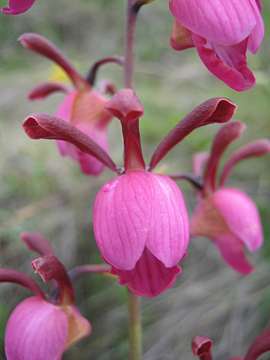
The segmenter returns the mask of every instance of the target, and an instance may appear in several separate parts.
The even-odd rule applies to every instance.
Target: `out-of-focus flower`
[[[105,107],[108,100],[104,94],[94,89],[76,70],[56,47],[46,39],[38,34],[26,33],[19,38],[23,46],[53,61],[63,69],[73,84],[71,89],[61,83],[55,82],[46,82],[34,88],[29,95],[29,100],[43,99],[56,92],[64,92],[65,98],[59,106],[56,116],[72,124],[97,142],[103,149],[108,150],[107,127],[112,117]],[[57,141],[58,147],[61,155],[70,157],[80,164],[81,171],[88,175],[99,175],[102,171],[104,167],[96,158],[82,152],[72,145],[64,141]]]
[[[17,15],[25,12],[29,9],[31,8],[35,1],[36,0],[10,0],[8,1],[8,5],[9,6],[0,8],[0,11],[5,14],[12,15]]]
[[[120,175],[104,185],[97,195],[94,206],[94,232],[98,246],[105,261],[112,266],[112,273],[118,275],[121,284],[127,285],[129,289],[138,295],[151,297],[159,294],[173,285],[177,275],[181,270],[179,263],[183,258],[187,251],[189,240],[189,230],[188,217],[182,193],[175,183],[169,177],[151,172],[154,168],[167,153],[178,143],[196,128],[215,122],[220,123],[228,121],[232,117],[236,106],[223,97],[209,100],[199,106],[174,128],[163,140],[154,152],[149,167],[146,167],[142,153],[139,126],[139,120],[144,110],[135,93],[129,89],[122,89],[107,103],[107,109],[120,120],[123,132],[124,148],[124,169],[118,169],[110,157],[80,131],[58,119],[39,114],[30,116],[25,120],[23,127],[31,139],[63,139],[77,146],[83,151],[95,156],[111,169]]]
[[[0,282],[4,282],[15,283],[29,289],[33,295],[20,302],[13,311],[8,320],[5,335],[5,351],[8,360],[49,360],[60,360],[64,352],[73,344],[82,338],[90,334],[91,330],[90,324],[80,313],[74,303],[74,291],[69,277],[62,263],[54,256],[53,251],[48,241],[39,234],[33,233],[23,233],[22,239],[30,249],[38,252],[41,256],[32,262],[33,268],[41,277],[46,282],[53,280],[54,286],[54,291],[50,294],[45,294],[40,288],[36,282],[26,275],[11,269],[0,269]]]
[[[183,50],[195,46],[201,59],[207,68],[216,76],[232,88],[238,91],[247,90],[255,84],[255,77],[247,65],[247,52],[248,50],[255,54],[258,50],[264,37],[264,25],[261,13],[261,4],[260,0],[243,0],[239,1],[229,0],[225,1],[219,0],[170,0],[170,9],[175,19],[172,35],[171,42],[172,47],[177,50]]]
[[[257,336],[249,348],[245,356],[243,357],[235,357],[229,359],[231,360],[256,360],[260,358],[264,354],[270,351],[270,329],[266,329],[258,336]],[[192,342],[192,348],[193,354],[201,360],[212,360],[211,350],[213,344],[212,340],[207,337],[201,336],[196,336]]]
[[[262,245],[263,241],[263,235],[261,223],[258,211],[253,201],[244,193],[237,189],[224,186],[233,168],[239,161],[253,157],[257,157],[262,156],[270,152],[270,141],[266,139],[261,139],[246,145],[234,152],[225,164],[217,185],[217,170],[222,156],[229,144],[239,137],[245,128],[243,124],[237,121],[225,125],[217,134],[214,140],[210,154],[197,154],[194,158],[194,172],[196,176],[202,176],[203,180],[202,187],[199,192],[198,201],[197,205],[192,216],[191,225],[191,232],[193,236],[207,236],[218,248],[225,261],[235,270],[243,274],[249,274],[253,269],[246,257],[244,251],[245,246],[251,252],[257,251]]]

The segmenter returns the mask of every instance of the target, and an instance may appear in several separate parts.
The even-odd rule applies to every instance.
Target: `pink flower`
[[[208,69],[212,73],[232,88],[238,91],[247,90],[255,84],[255,77],[247,65],[246,55],[248,50],[255,54],[258,50],[264,37],[264,26],[261,14],[261,4],[260,0],[243,0],[239,1],[229,0],[225,2],[213,0],[170,0],[170,9],[175,19],[171,42],[172,47],[177,50],[183,50],[195,46],[202,61]]]
[[[25,12],[34,4],[35,0],[9,0],[8,3],[8,7],[4,7],[0,8],[0,11],[5,14],[12,15],[17,15]]]
[[[56,116],[69,123],[71,123],[98,143],[104,150],[108,150],[107,127],[112,117],[105,107],[108,100],[103,94],[93,89],[90,85],[73,67],[55,46],[39,35],[30,33],[21,35],[20,40],[23,46],[53,61],[63,69],[69,77],[73,85],[72,90],[61,84],[52,82],[44,83],[33,89],[29,95],[30,100],[42,99],[55,92],[61,92],[65,93],[65,97],[58,109]],[[68,156],[79,163],[82,172],[88,175],[99,175],[102,171],[104,167],[102,163],[92,156],[81,151],[73,145],[63,141],[57,141],[58,148],[62,156]]]
[[[33,267],[46,283],[51,280],[56,284],[53,293],[47,297],[34,280],[24,274],[10,269],[0,269],[0,282],[7,282],[16,283],[30,290],[34,294],[19,303],[13,311],[8,320],[5,335],[5,349],[7,360],[28,360],[32,359],[47,360],[60,360],[64,352],[73,344],[82,338],[90,334],[91,330],[90,324],[80,313],[74,304],[74,293],[72,285],[68,275],[63,265],[54,255],[49,243],[41,235],[33,233],[23,233],[22,238],[29,248],[40,253],[42,256],[32,262]]]
[[[244,125],[239,122],[233,122],[224,126],[217,134],[213,143],[210,155],[201,154],[195,156],[194,161],[194,170],[196,176],[203,176],[203,182],[201,190],[199,192],[198,203],[193,214],[191,222],[191,232],[193,236],[206,236],[216,245],[225,261],[235,270],[243,274],[249,274],[253,269],[246,257],[244,251],[245,246],[250,252],[254,252],[262,246],[263,240],[263,235],[261,223],[258,211],[252,200],[244,193],[237,189],[224,186],[232,169],[239,161],[252,157],[256,157],[264,155],[270,152],[270,140],[259,140],[245,146],[234,152],[224,166],[218,186],[216,183],[218,166],[222,155],[230,143],[239,137],[244,129]]]
[[[169,177],[153,173],[153,169],[166,154],[178,143],[196,128],[215,122],[222,123],[228,121],[232,116],[235,110],[235,105],[225,99],[218,98],[209,100],[199,106],[173,129],[161,142],[152,156],[149,167],[146,167],[142,153],[139,126],[139,120],[143,113],[143,107],[133,91],[129,89],[122,89],[107,103],[107,109],[120,120],[122,128],[124,144],[124,169],[118,169],[107,153],[102,152],[100,147],[88,138],[80,131],[58,119],[49,117],[45,115],[33,115],[27,118],[24,123],[24,129],[29,136],[34,139],[62,139],[76,145],[83,151],[95,156],[112,170],[119,175],[103,186],[96,196],[93,219],[94,229],[97,244],[105,261],[112,266],[112,273],[117,275],[121,284],[125,285],[137,295],[153,297],[159,294],[172,286],[175,281],[177,274],[181,272],[179,264],[187,252],[189,240],[189,228],[187,211],[181,191]]]
[[[235,357],[229,359],[231,360],[256,360],[260,358],[264,354],[270,351],[270,329],[266,329],[258,336],[257,336],[249,348],[245,356],[243,357]],[[213,343],[211,339],[203,336],[196,336],[192,342],[192,348],[193,354],[201,360],[212,360],[212,347]]]

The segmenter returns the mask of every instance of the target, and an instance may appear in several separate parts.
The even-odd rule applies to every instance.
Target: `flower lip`
[[[213,344],[212,340],[210,338],[203,336],[197,336],[193,338],[192,343],[192,348],[193,354],[200,357],[202,356],[206,356],[208,355],[208,357],[202,358],[202,360],[204,359],[208,360],[212,359],[209,356],[211,356],[211,352]]]

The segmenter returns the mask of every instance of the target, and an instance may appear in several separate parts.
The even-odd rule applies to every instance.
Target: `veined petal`
[[[173,25],[170,42],[173,49],[178,50],[178,51],[194,47],[192,36],[192,33],[178,22],[175,20],[173,24]]]
[[[250,0],[244,0],[240,1],[236,0],[226,0],[226,3],[222,0],[170,0],[170,8],[173,15],[181,24],[194,33],[209,40],[218,44],[227,46],[234,45],[242,41],[249,36],[256,25],[257,19],[254,9]]]
[[[243,242],[232,233],[226,234],[221,234],[215,238],[213,240],[215,244],[219,250],[221,255],[227,264],[231,267],[236,271],[244,275],[250,274],[254,269],[247,259],[245,254]]]
[[[232,153],[230,157],[225,164],[222,172],[220,181],[220,185],[223,186],[228,178],[235,165],[237,165],[240,161],[254,157],[258,157],[263,156],[269,153],[270,153],[270,140],[266,139],[261,139],[256,141],[255,141],[244,146]]]
[[[252,253],[262,246],[263,240],[263,232],[259,214],[255,204],[246,194],[236,189],[228,188],[222,188],[216,192],[215,192],[212,199],[215,207],[217,208],[222,215],[232,234],[233,234],[243,242]]]
[[[213,98],[206,101],[198,106],[181,121],[166,135],[157,147],[154,152],[151,159],[150,164],[150,169],[152,169],[158,164],[160,160],[164,158],[169,151],[177,144],[183,140],[189,134],[196,129],[200,127],[215,123],[224,123],[230,120],[236,110],[236,105],[225,98]]]
[[[31,100],[36,100],[43,99],[52,94],[57,92],[68,93],[69,91],[68,87],[60,83],[54,82],[45,82],[41,84],[32,89],[30,93],[28,94],[28,98]]]
[[[158,295],[168,289],[172,287],[178,274],[181,274],[181,269],[178,265],[170,268],[165,267],[163,263],[153,256],[150,251],[146,249],[137,263],[134,269],[129,271],[123,270],[119,270],[113,267],[112,270],[112,274],[119,276],[119,281],[121,285],[125,285],[134,293],[139,296],[153,297]]]
[[[34,4],[35,0],[9,0],[8,5],[8,7],[4,7],[0,9],[1,12],[5,14],[12,15],[17,15],[25,12]]]
[[[247,90],[255,84],[256,80],[253,74],[247,65],[246,53],[247,49],[248,39],[244,40],[240,43],[229,46],[219,45],[215,43],[210,43],[203,38],[197,35],[193,35],[194,44],[202,61],[209,71],[224,82],[233,89],[237,91],[242,91]]]
[[[189,241],[189,222],[185,202],[181,191],[174,181],[166,176],[153,174],[151,187],[153,192],[152,201],[152,213],[151,224],[146,242],[146,246],[155,257],[159,260],[167,267],[172,267],[178,264],[185,254],[186,254]]]
[[[243,360],[256,360],[263,354],[270,351],[270,330],[266,329],[257,337],[249,349],[246,355]]]
[[[117,178],[104,185],[97,195],[94,205],[94,211],[93,220],[95,237],[99,248],[104,258],[108,263],[121,270],[132,270],[144,251],[145,246],[151,222],[152,210],[152,199],[153,195],[152,184],[152,174],[142,171],[132,171]]]
[[[252,53],[256,53],[258,50],[263,40],[265,31],[264,28],[264,24],[263,19],[261,15],[262,7],[261,1],[259,0],[249,0],[254,10],[254,14],[257,20],[256,25],[251,34],[249,38],[248,44],[248,48]]]
[[[49,303],[38,297],[30,297],[19,304],[12,313],[8,321],[5,336],[5,349],[8,360],[28,360],[32,359],[45,360],[60,360],[65,349],[68,336],[68,319],[64,311],[59,307]]]

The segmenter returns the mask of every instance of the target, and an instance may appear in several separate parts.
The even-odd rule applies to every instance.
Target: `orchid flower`
[[[243,357],[235,357],[229,359],[231,360],[256,360],[260,358],[260,356],[270,351],[270,330],[266,329],[255,339],[249,348],[245,356]],[[212,340],[207,337],[201,336],[196,336],[192,342],[192,348],[193,354],[201,360],[213,360],[212,353],[212,347],[213,343]]]
[[[107,127],[112,117],[105,107],[108,100],[103,94],[93,88],[76,70],[64,56],[55,46],[42,36],[31,33],[26,33],[21,36],[19,40],[23,46],[51,60],[61,67],[68,76],[73,85],[71,89],[61,83],[51,82],[46,82],[34,88],[29,95],[29,100],[43,99],[56,92],[61,92],[65,94],[65,98],[59,107],[56,116],[67,122],[72,124],[97,142],[103,149],[108,150]],[[68,156],[79,163],[82,172],[88,175],[99,175],[104,168],[102,164],[92,156],[84,153],[72,145],[64,141],[57,141],[59,151],[62,156]]]
[[[156,296],[173,285],[177,275],[181,270],[179,263],[186,253],[189,241],[189,228],[187,211],[181,190],[177,186],[169,177],[153,173],[153,169],[168,152],[191,132],[198,127],[213,123],[223,123],[231,119],[234,113],[236,106],[225,98],[217,98],[206,101],[195,109],[166,136],[154,152],[149,167],[146,167],[142,153],[139,126],[139,119],[143,116],[144,108],[132,89],[122,89],[107,103],[107,108],[121,123],[123,133],[124,151],[124,169],[120,170],[106,152],[85,134],[73,126],[60,119],[41,114],[33,114],[26,119],[23,125],[25,131],[31,139],[55,139],[67,141],[75,145],[82,151],[94,156],[118,175],[118,176],[103,186],[96,196],[93,219],[95,236],[98,246],[105,261],[112,266],[112,273],[118,276],[121,284],[125,285],[136,294],[142,296]]]
[[[202,61],[209,71],[232,88],[238,91],[243,91],[252,87],[255,83],[255,78],[247,64],[247,52],[248,50],[254,54],[258,51],[264,36],[264,25],[261,13],[261,0],[243,0],[239,1],[229,0],[224,1],[220,0],[170,0],[170,10],[175,19],[171,40],[171,44],[174,49],[179,50],[195,47]]]
[[[35,233],[23,233],[21,237],[29,249],[39,253],[41,256],[33,261],[32,265],[36,273],[38,273],[44,282],[53,281],[54,287],[57,291],[47,294],[42,291],[38,284],[27,275],[12,269],[0,268],[0,282],[4,282],[15,283],[24,287],[31,291],[33,295],[28,297],[16,306],[8,320],[5,335],[5,349],[7,360],[28,360],[32,359],[47,360],[60,360],[64,352],[73,344],[91,333],[91,324],[80,313],[75,305],[74,290],[67,272],[64,266],[57,258],[54,254],[53,250],[48,241],[39,234]]]
[[[209,238],[218,248],[225,261],[236,271],[242,274],[249,274],[253,269],[252,265],[247,261],[244,251],[244,247],[247,247],[250,252],[254,252],[262,246],[263,240],[263,235],[261,223],[258,211],[255,204],[246,194],[235,188],[225,186],[228,177],[234,167],[238,162],[249,158],[262,156],[270,152],[270,141],[266,139],[261,139],[248,144],[233,152],[225,164],[220,176],[219,182],[217,184],[217,171],[222,156],[228,145],[238,138],[246,127],[241,122],[237,121],[225,125],[219,131],[214,140],[210,154],[202,153],[195,155],[193,163],[195,177],[202,177],[202,182],[201,187],[198,191],[198,202],[191,219],[191,234],[194,236],[204,236]]]
[[[25,12],[29,9],[31,8],[35,1],[36,0],[10,0],[8,1],[8,5],[9,6],[0,8],[0,11],[5,14],[10,15],[17,15]]]

